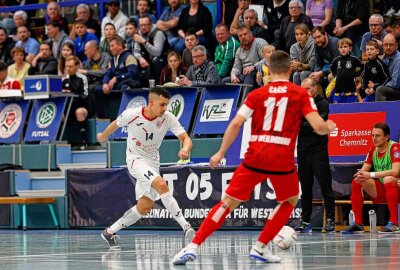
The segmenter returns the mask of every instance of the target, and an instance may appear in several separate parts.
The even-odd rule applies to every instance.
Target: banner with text
[[[0,101],[0,143],[18,143],[21,141],[23,128],[25,123],[29,106],[29,100],[10,100],[8,101]]]

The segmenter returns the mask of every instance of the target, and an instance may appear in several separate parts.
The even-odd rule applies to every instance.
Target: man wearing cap
[[[129,19],[120,9],[120,4],[121,4],[119,0],[110,0],[107,5],[108,12],[106,15],[103,19],[101,25],[101,32],[102,30],[101,39],[105,38],[104,28],[107,23],[112,23],[115,27],[118,35],[124,39],[125,39],[125,26]]]

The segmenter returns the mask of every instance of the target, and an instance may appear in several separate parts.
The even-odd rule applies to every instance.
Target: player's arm
[[[108,125],[106,129],[102,132],[97,134],[97,140],[101,143],[107,141],[108,137],[116,131],[119,127],[116,120],[113,121],[113,122]]]
[[[241,127],[246,120],[246,119],[243,115],[237,114],[228,126],[223,137],[222,143],[219,149],[210,159],[210,167],[213,169],[220,164],[220,162],[225,155],[226,152],[229,148],[236,138],[239,132]]]
[[[307,114],[305,117],[317,134],[321,135],[325,135],[329,133],[335,129],[336,125],[333,121],[329,120],[325,121],[323,119],[318,113],[314,111]]]
[[[192,141],[186,132],[184,132],[178,136],[178,138],[182,144],[182,147],[177,155],[183,160],[187,159],[192,148]]]

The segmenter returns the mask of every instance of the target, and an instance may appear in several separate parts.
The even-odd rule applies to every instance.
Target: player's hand
[[[372,177],[370,177],[370,172],[367,172],[360,169],[358,169],[357,173],[354,175],[355,179],[356,182],[360,184],[364,183],[365,182]]]
[[[182,148],[178,153],[179,158],[182,160],[186,160],[189,156],[189,152],[185,149]]]
[[[210,162],[209,162],[211,169],[215,169],[216,167],[220,165],[220,163],[224,156],[222,153],[218,152],[217,153],[213,155],[210,159]]]
[[[231,78],[231,83],[240,83],[240,79],[235,75],[232,75]]]
[[[108,138],[103,134],[105,133],[98,133],[97,136],[96,136],[99,143],[103,143],[107,141]]]

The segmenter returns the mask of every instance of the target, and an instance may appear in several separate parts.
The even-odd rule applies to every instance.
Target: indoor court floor
[[[201,247],[197,262],[190,262],[185,266],[175,266],[171,265],[171,259],[185,244],[181,231],[127,230],[120,232],[122,249],[118,252],[108,252],[107,244],[100,237],[101,230],[29,230],[25,232],[20,230],[0,230],[0,269],[59,270],[73,269],[86,270],[117,269],[144,270],[155,269],[159,270],[168,269],[203,269],[207,270],[220,269],[228,270],[257,269],[362,269],[394,270],[400,268],[400,235],[383,235],[366,233],[355,235],[342,235],[338,233],[323,234],[315,233],[300,235],[297,242],[290,250],[282,251],[273,246],[272,251],[282,257],[282,264],[264,264],[252,261],[247,257],[251,246],[257,238],[258,231],[218,231]]]

